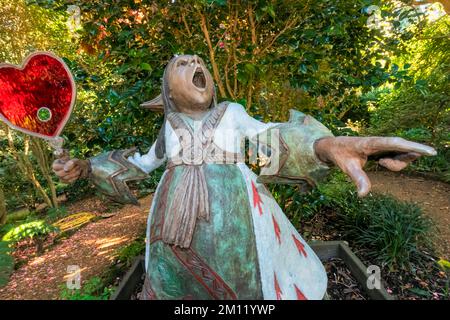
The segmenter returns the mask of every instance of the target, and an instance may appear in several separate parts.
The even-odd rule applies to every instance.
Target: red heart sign
[[[20,67],[8,64],[0,64],[0,118],[10,126],[25,133],[44,138],[53,138],[58,136],[63,129],[71,113],[76,97],[76,90],[72,74],[64,62],[59,58],[48,52],[37,52],[27,57]]]

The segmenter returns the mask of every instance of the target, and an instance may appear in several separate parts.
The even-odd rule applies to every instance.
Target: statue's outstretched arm
[[[266,123],[259,121],[247,114],[243,106],[235,103],[229,104],[233,117],[230,122],[242,135],[250,140],[251,152],[251,157],[250,162],[254,165],[255,155],[259,155],[258,159],[263,161],[257,162],[261,167],[261,172],[258,181],[264,183],[300,184],[313,186],[328,173],[329,166],[316,155],[314,145],[317,140],[327,137],[333,137],[331,131],[313,118],[295,110],[291,110],[289,121],[284,123]],[[253,149],[256,145],[258,150]]]
[[[340,136],[338,137],[331,137],[318,140],[315,145],[315,151],[319,158],[323,161],[337,166],[351,178],[357,187],[359,197],[367,195],[371,188],[371,183],[363,168],[367,161],[369,156],[377,155],[379,164],[392,171],[399,171],[406,167],[408,164],[423,155],[430,156],[437,155],[436,150],[428,146],[403,139],[399,137],[352,137]]]
[[[268,154],[268,160],[262,168],[259,181],[264,182],[289,183],[295,184],[301,181],[305,181],[312,185],[325,176],[330,166],[336,166],[348,175],[356,185],[359,197],[367,195],[371,187],[371,183],[363,168],[370,156],[374,156],[379,164],[392,171],[398,171],[403,169],[411,162],[421,156],[431,156],[436,155],[436,150],[431,147],[396,137],[359,137],[335,136],[324,126],[312,117],[292,109],[290,119],[287,123],[271,124],[262,123],[246,115],[253,120],[248,120],[243,114],[235,119],[244,119],[243,125],[257,129],[257,135],[253,137],[260,145],[264,145]]]
[[[305,186],[314,186],[329,173],[329,165],[319,158],[315,150],[315,145],[317,141],[329,137],[334,137],[331,131],[312,117],[295,110],[290,110],[290,118],[288,122],[275,124],[266,130],[261,132],[255,137],[260,147],[260,155],[263,159],[265,154],[269,159],[264,161],[258,181],[266,183],[297,184],[301,184]]]
[[[89,178],[94,185],[103,193],[110,197],[117,202],[137,204],[137,201],[128,188],[126,184],[129,181],[147,178],[149,173],[159,167],[165,162],[165,158],[159,160],[155,154],[155,143],[147,154],[141,155],[134,150],[136,149],[116,150],[102,153],[87,160],[75,159],[58,159],[54,161],[52,168],[55,173],[63,183],[72,183],[79,179]]]

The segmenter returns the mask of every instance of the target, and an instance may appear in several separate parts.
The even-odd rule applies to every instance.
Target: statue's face
[[[210,73],[207,69],[202,59],[195,55],[184,55],[176,58],[168,71],[168,76],[169,96],[180,111],[189,114],[197,114],[206,110],[211,104],[214,93],[214,84],[213,79]]]

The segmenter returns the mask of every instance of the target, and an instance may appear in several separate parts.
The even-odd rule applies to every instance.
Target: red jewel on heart
[[[59,58],[48,52],[37,52],[26,58],[21,67],[8,64],[0,64],[0,118],[12,127],[25,133],[45,138],[54,138],[60,134],[70,116],[76,97],[76,90],[72,74],[64,62]]]

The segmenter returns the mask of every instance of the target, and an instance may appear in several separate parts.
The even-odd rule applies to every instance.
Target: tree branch
[[[213,75],[218,87],[219,91],[221,97],[226,97],[226,95],[224,87],[222,81],[220,77],[219,70],[217,64],[215,60],[215,54],[214,49],[212,45],[208,29],[205,15],[199,10],[198,9],[198,13],[200,17],[200,21],[201,29],[203,33],[208,46],[210,59],[212,65],[213,71]]]

